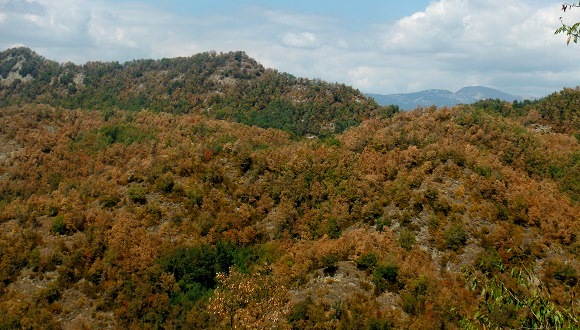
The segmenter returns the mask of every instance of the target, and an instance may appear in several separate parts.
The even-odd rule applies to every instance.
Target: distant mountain
[[[454,93],[447,90],[431,89],[413,93],[393,94],[384,95],[378,94],[365,94],[369,97],[374,99],[378,104],[383,106],[390,105],[396,105],[405,110],[412,110],[419,106],[427,107],[433,105],[440,107],[445,106],[450,107],[459,104],[470,104],[483,99],[498,99],[510,102],[516,100],[522,101],[523,98],[506,93],[499,90],[480,86],[464,87]]]
[[[499,99],[504,101],[511,102],[515,100],[523,101],[522,97],[509,94],[496,89],[480,86],[471,86],[467,87],[463,87],[454,94],[477,100],[490,99]]]
[[[380,105],[396,105],[405,110],[411,110],[421,106],[425,107],[433,105],[440,106],[453,106],[462,103],[472,103],[476,101],[472,98],[459,95],[447,90],[432,89],[411,93],[383,95],[377,94],[367,94],[367,96],[373,98]]]

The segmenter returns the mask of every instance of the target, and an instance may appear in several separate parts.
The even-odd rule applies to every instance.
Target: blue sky
[[[205,51],[229,51],[242,50],[266,66],[298,76],[348,84],[363,91],[382,94],[412,92],[425,89],[448,89],[454,91],[466,86],[482,85],[525,96],[543,96],[560,89],[579,85],[580,67],[577,63],[580,45],[566,46],[564,35],[555,36],[553,32],[559,25],[559,16],[571,22],[580,21],[580,9],[565,14],[561,12],[561,2],[546,0],[439,0],[428,1],[252,0],[150,0],[144,1],[104,0],[0,0],[0,50],[24,44],[47,58],[62,62],[70,61],[80,64],[94,60],[124,62],[132,59],[186,56]]]
[[[289,1],[273,0],[198,0],[194,1],[178,0],[169,0],[165,1],[153,0],[141,1],[152,6],[158,6],[176,13],[183,13],[185,14],[196,13],[212,14],[235,10],[250,6],[258,6],[266,8],[276,8],[282,10],[289,10],[314,14],[332,16],[347,20],[361,20],[373,22],[396,18],[408,15],[423,9],[428,5],[430,1],[382,1],[370,0],[348,1],[324,0],[293,0]],[[118,1],[130,3],[134,1]]]

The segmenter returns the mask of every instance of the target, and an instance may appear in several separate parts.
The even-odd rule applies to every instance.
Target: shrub
[[[189,207],[200,206],[202,205],[203,201],[203,196],[202,191],[198,189],[197,189],[192,188],[188,189],[186,193],[187,199],[187,204]]]
[[[146,192],[144,188],[139,186],[132,186],[134,187],[130,187],[127,191],[127,194],[130,200],[136,203],[141,204],[145,204],[147,201],[146,196]]]
[[[157,179],[156,184],[156,188],[161,191],[167,193],[171,193],[169,192],[173,191],[174,185],[174,180],[171,174],[166,174]]]
[[[216,283],[215,277],[217,270],[217,254],[215,248],[209,245],[203,245],[195,247],[180,247],[171,251],[159,259],[159,264],[163,270],[173,275],[181,290],[186,295],[179,297],[182,299],[189,297],[195,299],[199,298],[207,291],[215,287]]]
[[[491,274],[495,272],[495,270],[500,268],[502,264],[502,259],[501,257],[495,248],[491,247],[479,253],[475,261],[476,268],[484,273]]]
[[[112,208],[116,206],[120,201],[119,197],[118,197],[114,195],[105,195],[100,198],[100,205],[104,208]]]
[[[341,234],[341,230],[337,219],[333,217],[330,217],[328,221],[328,234],[329,238],[334,239],[335,239],[339,238]]]
[[[306,299],[295,304],[292,309],[288,316],[288,321],[297,328],[299,324],[303,323],[303,320],[307,320],[309,316],[309,308],[313,303],[312,299],[309,295]]]
[[[48,216],[53,217],[57,215],[59,211],[58,207],[54,206],[55,205],[50,205],[49,207],[48,205],[46,212]]]
[[[52,232],[56,234],[62,235],[66,233],[67,232],[66,223],[63,215],[58,215],[52,220],[51,231]]]
[[[365,253],[360,256],[359,257],[356,262],[357,264],[357,268],[364,270],[366,269],[370,269],[374,268],[377,263],[378,259],[377,255],[373,252],[368,252],[370,253]]]
[[[368,324],[367,329],[370,330],[388,330],[392,329],[390,322],[387,320],[377,320],[376,318],[372,318]]]
[[[385,226],[388,227],[391,225],[391,220],[388,218],[384,218],[382,217],[376,220],[375,221],[375,228],[378,232],[382,232],[383,231]]]
[[[424,196],[424,198],[427,202],[429,205],[433,206],[437,200],[439,195],[438,190],[434,187],[430,187],[425,191]]]
[[[578,280],[578,275],[576,269],[571,266],[567,264],[563,264],[555,270],[554,274],[554,278],[570,286],[575,286]]]
[[[448,228],[445,234],[445,239],[447,247],[452,250],[456,251],[462,246],[466,244],[467,238],[467,234],[462,224],[455,224]]]
[[[407,313],[413,315],[418,315],[424,312],[426,303],[426,297],[429,286],[429,279],[423,276],[421,276],[414,280],[409,284],[407,289],[400,294],[401,300],[402,309]]]
[[[374,269],[373,274],[373,282],[379,291],[379,292],[383,292],[387,289],[393,290],[397,288],[396,286],[398,279],[398,266],[395,264],[388,264],[386,265],[379,265]]]
[[[333,253],[330,253],[323,255],[321,259],[322,266],[324,267],[324,273],[327,274],[333,275],[336,271],[338,267],[336,265],[339,259],[337,255]]]
[[[549,262],[546,268],[546,275],[555,279],[565,285],[567,285],[572,287],[576,285],[578,281],[578,274],[576,269],[571,265],[567,263],[562,262],[561,260],[556,259]]]
[[[415,234],[410,230],[406,228],[403,228],[400,233],[398,241],[401,247],[408,251],[410,251],[415,243]]]

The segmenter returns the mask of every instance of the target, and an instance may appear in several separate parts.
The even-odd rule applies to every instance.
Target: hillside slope
[[[493,328],[574,327],[578,320],[579,278],[580,150],[577,120],[580,90],[564,90],[538,102],[516,104],[491,101],[440,110],[431,108],[397,114],[392,118],[372,118],[339,134],[317,139],[292,139],[289,133],[208,118],[197,113],[177,114],[149,111],[96,111],[74,110],[42,104],[13,105],[0,108],[0,328],[243,328],[319,329],[324,328]]]
[[[393,114],[366,98],[362,93],[342,84],[333,84],[320,81],[297,78],[291,75],[265,68],[242,52],[219,53],[209,52],[186,57],[156,60],[135,60],[121,64],[117,63],[89,62],[83,65],[68,63],[61,64],[45,59],[26,48],[13,48],[0,53],[0,106],[23,104],[33,102],[74,109],[78,108],[99,110],[114,109],[137,111],[144,109],[158,112],[202,114],[211,118],[224,119],[252,125],[282,129],[297,135],[311,134],[320,135],[342,132],[348,127],[359,124],[362,120],[375,116],[387,116]]]

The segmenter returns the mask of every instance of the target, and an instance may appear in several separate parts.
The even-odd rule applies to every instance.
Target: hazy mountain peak
[[[524,99],[521,97],[512,95],[499,90],[487,87],[481,86],[469,86],[459,89],[455,94],[473,98],[477,100],[488,99],[498,99],[506,101],[510,101],[517,100],[519,101]]]
[[[405,110],[410,110],[420,106],[424,107],[434,105],[439,107],[444,106],[453,106],[459,104],[470,104],[483,99],[499,99],[505,101],[523,100],[523,98],[506,93],[496,89],[480,86],[468,86],[461,89],[454,93],[448,90],[436,89],[430,89],[412,93],[392,94],[383,95],[381,94],[367,94],[367,96],[372,98],[381,105],[396,105]]]

